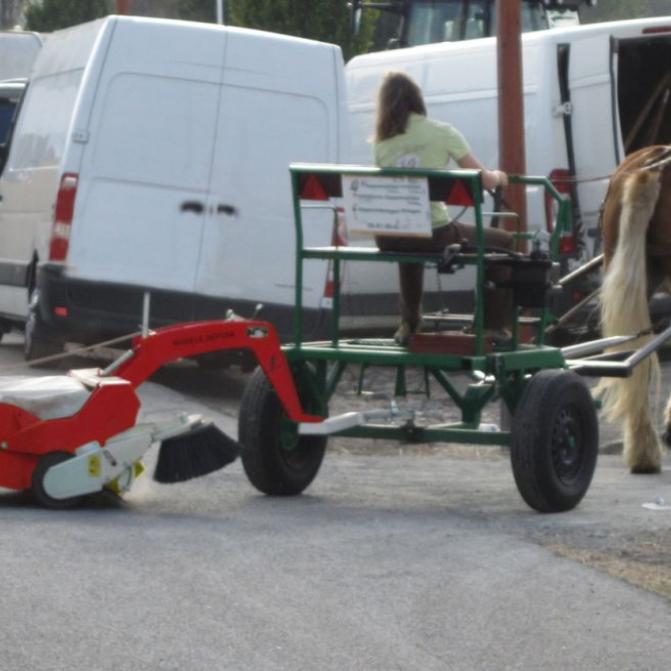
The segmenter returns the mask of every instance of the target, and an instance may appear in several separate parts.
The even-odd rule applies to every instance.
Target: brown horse
[[[633,335],[649,331],[652,325],[648,305],[652,293],[660,289],[671,292],[671,146],[650,146],[629,155],[618,167],[612,177],[603,207],[601,224],[604,247],[605,274],[601,292],[601,318],[603,335]],[[603,395],[604,409],[609,419],[618,419],[622,422],[624,435],[624,459],[632,473],[654,473],[661,469],[661,453],[660,442],[654,427],[649,400],[649,387],[652,381],[659,385],[659,362],[653,354],[635,367],[631,376],[623,379],[602,379],[595,392]],[[671,432],[671,397],[664,410],[667,435]],[[647,335],[634,342],[638,346],[649,339]]]

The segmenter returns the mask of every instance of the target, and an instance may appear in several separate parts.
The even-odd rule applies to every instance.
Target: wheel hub
[[[582,438],[579,419],[576,409],[571,406],[560,409],[556,418],[552,434],[552,458],[555,471],[560,480],[567,484],[573,481],[579,474],[583,460]]]

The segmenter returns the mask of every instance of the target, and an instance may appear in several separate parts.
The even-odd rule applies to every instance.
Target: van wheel
[[[6,320],[4,320],[0,319],[0,340],[1,342],[3,336],[11,332],[12,328],[13,328],[12,323]]]
[[[26,361],[34,361],[46,357],[64,353],[64,343],[55,338],[51,335],[49,330],[40,317],[38,304],[39,298],[37,290],[34,290],[31,295],[31,299],[29,304],[28,317],[25,324],[24,337],[24,356]]]

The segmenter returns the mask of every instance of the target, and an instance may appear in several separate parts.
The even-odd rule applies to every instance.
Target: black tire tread
[[[44,490],[43,479],[46,473],[49,468],[69,459],[74,455],[66,452],[56,451],[48,453],[41,457],[33,472],[31,479],[31,493],[36,502],[42,507],[50,509],[61,510],[71,508],[77,505],[83,498],[79,496],[72,497],[65,499],[56,499],[52,497]]]
[[[257,368],[250,378],[245,388],[240,404],[238,440],[241,445],[241,459],[246,475],[253,486],[264,494],[275,496],[291,496],[298,495],[307,488],[316,475],[322,462],[326,446],[326,438],[318,436],[304,436],[299,440],[308,442],[313,457],[305,470],[300,472],[290,470],[283,464],[279,454],[280,448],[277,443],[279,426],[283,411],[277,395],[261,369]]]
[[[26,361],[33,361],[55,355],[64,353],[64,343],[53,336],[40,317],[38,306],[32,306],[32,300],[28,318],[25,327],[24,350],[24,357]]]
[[[595,469],[598,452],[598,420],[590,392],[582,378],[573,372],[562,369],[543,370],[533,376],[526,386],[513,417],[511,449],[511,463],[515,480],[521,496],[529,506],[540,512],[563,512],[574,508],[581,500],[589,487]],[[580,405],[583,415],[587,451],[580,475],[580,482],[570,489],[554,481],[546,462],[552,425],[548,420],[548,412],[552,409],[558,413],[557,404],[569,399]]]

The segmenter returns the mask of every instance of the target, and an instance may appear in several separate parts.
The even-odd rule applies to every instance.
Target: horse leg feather
[[[604,278],[601,294],[601,315],[603,336],[633,335],[652,328],[648,306],[648,292],[646,250],[646,233],[660,192],[659,173],[651,171],[634,172],[623,181],[621,209],[616,247]],[[652,380],[659,380],[659,365],[657,357],[653,354],[635,367],[630,377],[625,379],[602,379],[595,391],[603,395],[605,415],[611,420],[619,419],[624,424],[624,460],[632,472],[658,472],[661,466],[661,448],[652,422],[648,390]],[[635,342],[637,347],[651,336],[644,336]]]

